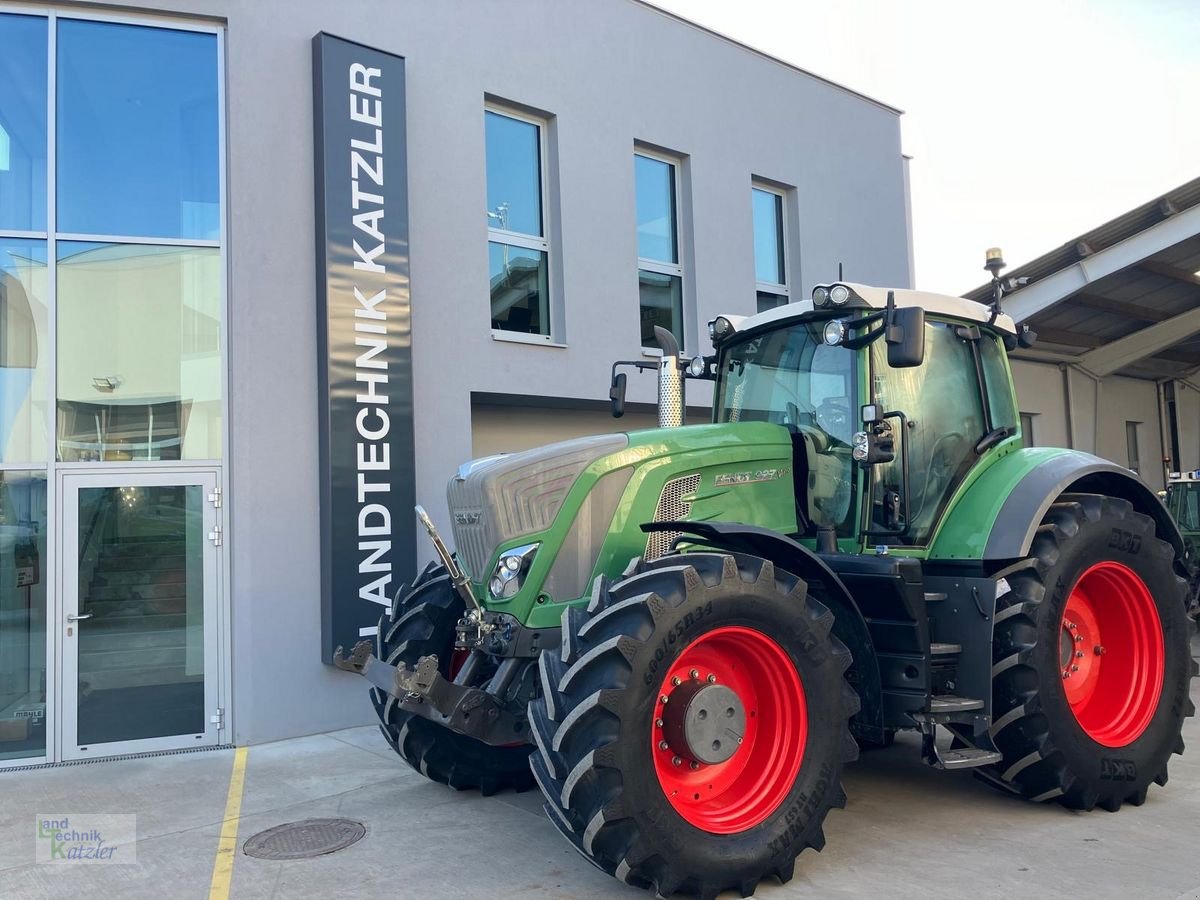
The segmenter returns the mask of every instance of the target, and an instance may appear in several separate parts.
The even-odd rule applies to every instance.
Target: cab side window
[[[892,544],[925,545],[947,501],[976,458],[975,446],[987,430],[971,341],[958,336],[953,325],[926,321],[926,358],[920,367],[892,369],[888,366],[885,341],[875,341],[871,351],[874,401],[885,411],[901,411],[909,418],[906,426],[896,419],[889,419],[895,438],[895,461],[873,467],[871,492],[873,529],[886,530],[889,492],[905,493],[909,515],[904,534],[887,539]],[[907,484],[902,473],[902,448],[906,441],[909,467]]]

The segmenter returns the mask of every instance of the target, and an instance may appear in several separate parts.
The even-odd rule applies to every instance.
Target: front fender
[[[1159,536],[1173,546],[1180,561],[1184,556],[1184,544],[1179,529],[1154,491],[1131,471],[1109,461],[1081,451],[1050,448],[1027,448],[1014,451],[998,460],[969,485],[950,506],[930,548],[929,559],[1004,561],[1027,557],[1034,536],[1049,507],[1064,493],[1093,493],[1122,498],[1155,521]]]

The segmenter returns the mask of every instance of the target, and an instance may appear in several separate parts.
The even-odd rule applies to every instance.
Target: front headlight
[[[530,568],[533,559],[540,544],[535,543],[513,548],[502,552],[489,583],[489,594],[493,600],[509,600],[518,593]]]

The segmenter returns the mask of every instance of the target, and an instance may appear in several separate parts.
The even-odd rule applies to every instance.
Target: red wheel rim
[[[1060,626],[1059,659],[1064,692],[1076,721],[1092,740],[1108,748],[1124,747],[1138,739],[1148,727],[1159,704],[1164,679],[1165,659],[1161,621],[1151,593],[1139,576],[1126,566],[1108,560],[1091,566],[1080,576],[1068,598]]]
[[[788,795],[799,771],[807,739],[808,719],[804,691],[796,667],[782,647],[762,632],[739,625],[717,628],[688,644],[666,674],[656,698],[651,730],[651,750],[658,782],[672,807],[690,824],[710,833],[733,834],[752,828],[770,816]],[[729,759],[711,765],[694,762],[666,743],[662,717],[667,703],[680,686],[697,681],[724,685],[736,694],[744,709],[745,729],[740,745]]]

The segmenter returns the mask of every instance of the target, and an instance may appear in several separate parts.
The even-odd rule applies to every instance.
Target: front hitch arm
[[[340,646],[335,652],[334,664],[342,669],[360,674],[378,689],[395,699],[400,709],[493,746],[502,746],[529,741],[525,717],[515,715],[504,708],[498,696],[484,689],[463,686],[446,679],[439,673],[437,655],[422,656],[411,670],[403,663],[393,666],[375,657],[371,641],[360,641],[346,659]]]

